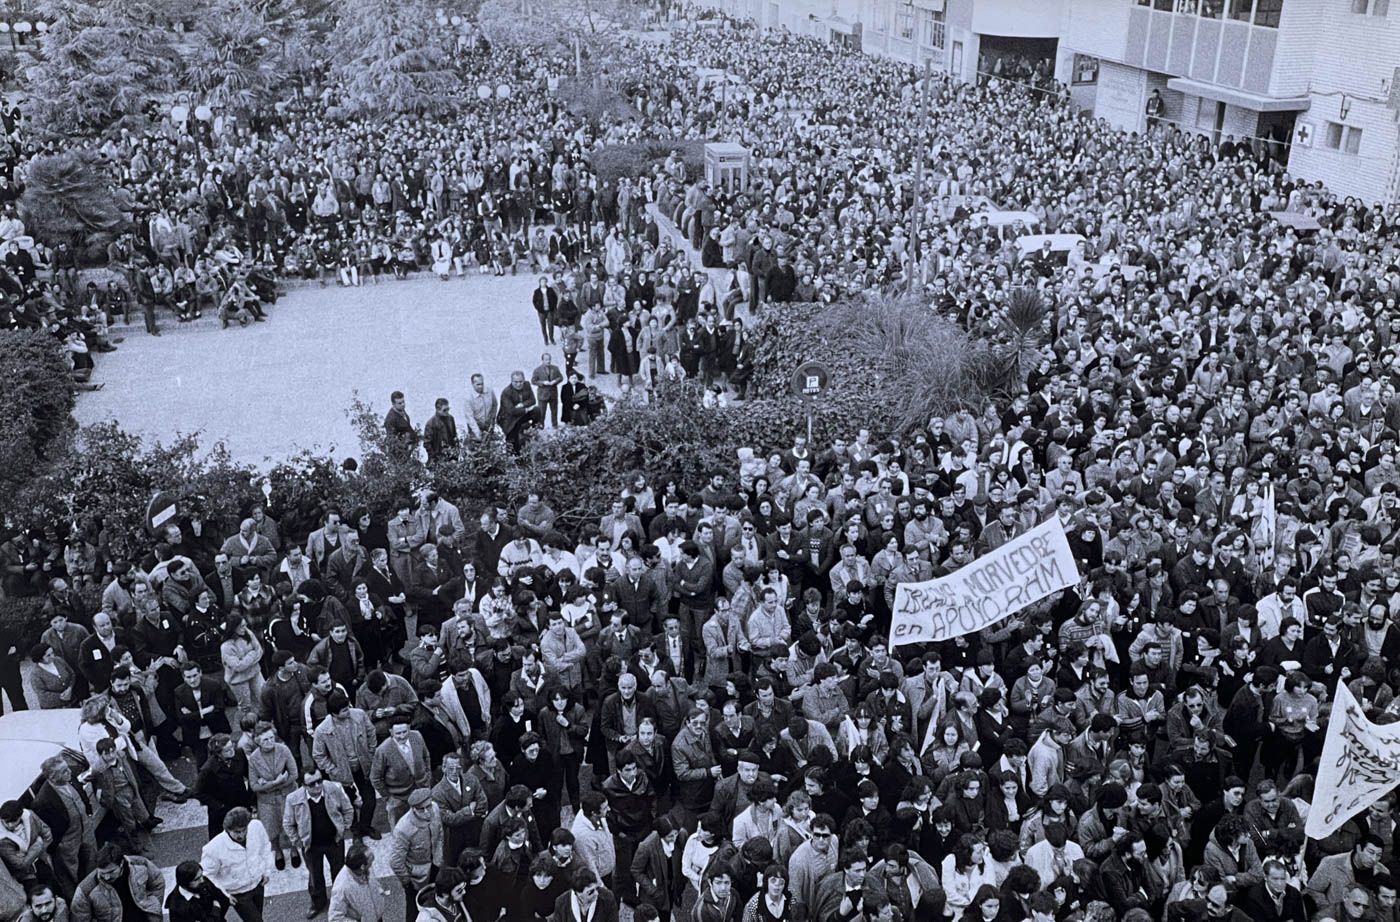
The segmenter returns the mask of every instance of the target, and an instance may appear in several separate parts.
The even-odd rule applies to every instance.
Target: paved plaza
[[[447,396],[460,423],[470,374],[480,371],[498,394],[514,369],[533,370],[545,349],[529,296],[538,276],[523,274],[503,277],[475,275],[445,282],[430,276],[352,288],[303,286],[295,288],[268,310],[269,321],[225,330],[206,319],[187,326],[163,317],[161,338],[148,336],[135,316],[131,326],[116,328],[126,339],[115,352],[99,356],[94,381],[106,384],[102,391],[79,395],[75,415],[80,425],[112,420],[146,439],[168,440],[178,433],[201,431],[205,442],[223,439],[237,460],[256,464],[315,447],[342,457],[358,454],[358,442],[346,411],[356,394],[383,412],[394,389],[406,392],[410,415],[419,426],[430,416],[435,397]],[[561,348],[551,347],[557,365],[564,365]]]

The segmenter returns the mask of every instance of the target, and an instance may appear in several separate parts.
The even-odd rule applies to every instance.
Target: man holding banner
[[[1395,788],[1400,782],[1400,723],[1378,725],[1367,718],[1361,705],[1346,685],[1339,683],[1328,724],[1316,781],[1313,800],[1306,824],[1306,833],[1311,838],[1320,840],[1329,836],[1345,823]]]
[[[897,586],[892,612],[890,647],[948,640],[981,631],[1056,592],[1079,584],[1080,574],[1061,521],[1056,516],[945,576],[919,583],[902,583]]]

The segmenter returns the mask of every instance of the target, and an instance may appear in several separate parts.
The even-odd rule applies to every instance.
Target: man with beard
[[[224,919],[232,904],[227,895],[205,877],[198,861],[187,860],[177,866],[175,873],[175,887],[167,898],[165,904],[171,922],[206,922],[211,919]]]
[[[1147,846],[1141,834],[1129,832],[1117,841],[1110,855],[1100,867],[1101,880],[1107,901],[1120,916],[1135,908],[1142,908],[1155,915],[1160,896],[1155,876],[1147,866]]]

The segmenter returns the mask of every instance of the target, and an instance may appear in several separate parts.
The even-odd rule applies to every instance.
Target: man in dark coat
[[[631,863],[632,877],[638,889],[638,902],[647,903],[660,912],[663,918],[668,918],[673,909],[679,908],[687,882],[682,872],[682,857],[685,849],[686,833],[670,815],[663,815],[654,823],[652,832],[639,845]]]
[[[1283,864],[1275,859],[1268,859],[1263,864],[1265,879],[1244,889],[1236,904],[1255,922],[1306,922],[1308,914],[1303,896],[1297,888],[1289,883],[1289,874]]]
[[[666,596],[659,583],[646,568],[645,563],[639,558],[634,558],[626,564],[626,572],[610,585],[621,609],[626,613],[627,619],[626,623],[637,627],[642,632],[644,640],[657,633],[666,609]]]
[[[456,448],[458,444],[457,426],[449,408],[448,398],[438,398],[435,402],[435,411],[424,429],[424,442],[430,464],[440,459],[448,452]]]
[[[199,861],[187,860],[178,865],[175,872],[175,886],[168,895],[165,904],[171,922],[204,922],[211,919],[224,919],[231,904],[229,898],[215,885],[204,877]]]
[[[202,737],[201,731],[207,728],[211,735],[230,733],[226,709],[236,704],[228,688],[221,679],[204,676],[197,662],[185,663],[182,673],[182,684],[174,692],[176,715],[184,745],[192,749],[197,763],[204,764],[209,736]]]
[[[405,408],[405,395],[400,391],[394,391],[391,395],[391,407],[384,420],[384,428],[391,442],[408,447],[415,445],[417,437]]]
[[[533,426],[538,426],[542,419],[542,413],[532,389],[525,377],[523,371],[514,371],[511,377],[511,382],[501,393],[498,421],[509,444],[516,450],[520,448],[525,432]]]
[[[534,309],[537,313],[543,340],[546,345],[554,345],[555,320],[559,302],[558,292],[550,285],[547,278],[541,276],[538,287],[532,292],[532,302]]]

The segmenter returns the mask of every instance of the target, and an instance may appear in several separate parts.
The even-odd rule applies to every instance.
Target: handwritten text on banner
[[[1367,719],[1362,707],[1344,683],[1338,683],[1317,775],[1312,806],[1304,829],[1309,838],[1323,839],[1396,787],[1400,780],[1400,724],[1378,725]]]
[[[1080,576],[1063,528],[1056,517],[944,577],[920,583],[906,583],[897,586],[891,629],[891,646],[946,640],[979,631],[1055,592],[1077,584]]]

